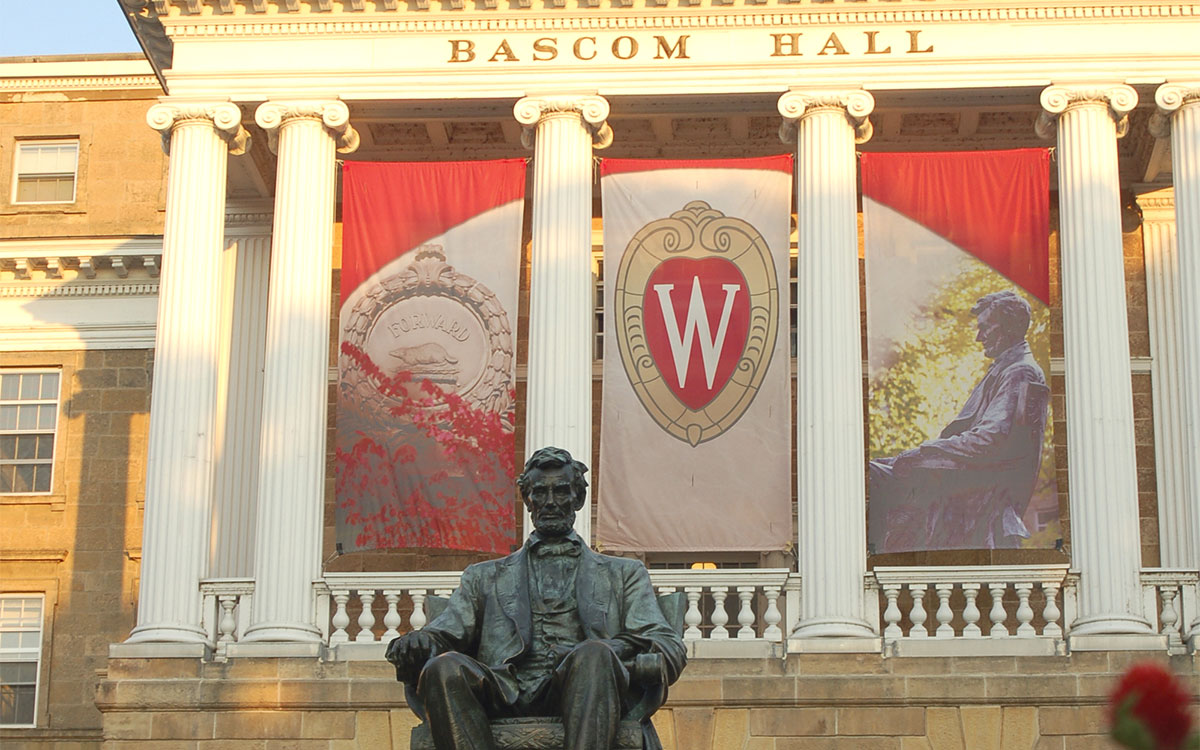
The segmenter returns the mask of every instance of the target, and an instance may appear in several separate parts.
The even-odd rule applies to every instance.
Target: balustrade
[[[1147,568],[1141,574],[1145,615],[1157,632],[1167,637],[1169,653],[1187,653],[1186,639],[1189,622],[1196,618],[1198,612],[1197,585],[1200,580],[1200,573],[1194,570],[1179,569]]]

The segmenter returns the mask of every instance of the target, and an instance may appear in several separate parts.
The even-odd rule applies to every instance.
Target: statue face
[[[993,316],[990,310],[984,310],[977,318],[978,333],[975,341],[982,343],[986,357],[994,359],[1022,339],[1002,324],[998,316]]]
[[[572,486],[573,471],[566,467],[535,470],[529,485],[528,495],[525,499],[526,506],[530,512],[535,529],[543,536],[564,536],[572,530],[576,512],[579,506]]]

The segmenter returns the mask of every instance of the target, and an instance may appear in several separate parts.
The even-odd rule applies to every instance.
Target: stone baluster
[[[990,583],[988,587],[993,602],[989,614],[989,618],[992,624],[988,635],[993,638],[1003,638],[1009,635],[1006,623],[1007,613],[1003,602],[1003,598],[1007,587],[1006,583]]]
[[[685,641],[692,640],[698,640],[703,636],[699,626],[702,621],[702,614],[699,608],[699,603],[703,589],[699,587],[684,587],[688,605],[684,619],[686,627],[683,637]]]
[[[903,617],[898,604],[899,595],[902,587],[898,584],[889,584],[882,587],[886,600],[886,605],[883,617],[886,624],[884,637],[889,640],[894,640],[902,637],[903,633],[899,623]]]
[[[170,154],[163,243],[163,266],[160,282],[148,449],[142,561],[136,625],[127,641],[206,643],[199,581],[206,575],[209,551],[220,349],[219,333],[221,260],[228,153],[244,153],[250,138],[241,125],[241,110],[232,103],[165,99],[148,110],[147,123],[162,134],[164,149]]]
[[[402,623],[402,618],[398,610],[398,605],[402,594],[401,590],[383,590],[383,594],[387,607],[383,620],[385,631],[382,639],[384,643],[390,643],[391,640],[399,636],[398,628]]]
[[[709,637],[714,640],[724,640],[729,639],[729,631],[725,626],[729,619],[725,606],[728,590],[728,586],[711,586],[710,590],[714,603],[711,619],[712,629]]]
[[[1033,587],[1033,583],[1016,583],[1015,587],[1018,598],[1018,607],[1016,613],[1018,624],[1016,637],[1032,637],[1036,635],[1036,631],[1032,624],[1034,613],[1029,602]]]
[[[1038,133],[1044,137],[1057,136],[1061,268],[1071,512],[1072,563],[1080,572],[1077,618],[1071,625],[1071,635],[1148,634],[1152,631],[1141,612],[1139,519],[1127,318],[1116,141],[1126,127],[1125,115],[1137,104],[1136,92],[1128,86],[1074,87],[1054,85],[1042,91]]]
[[[950,605],[950,598],[953,592],[954,585],[950,583],[937,583],[934,588],[939,601],[939,605],[935,617],[939,624],[935,631],[935,638],[953,638],[955,633],[951,623],[953,619],[953,612]]]
[[[781,594],[781,586],[765,586],[764,591],[767,602],[767,607],[763,618],[765,625],[763,636],[767,641],[780,642],[783,638],[783,632],[778,626],[783,617],[778,607],[778,600]]]
[[[910,611],[910,621],[912,626],[908,637],[920,639],[928,638],[929,634],[925,624],[927,614],[924,604],[924,597],[928,588],[926,584],[910,584],[908,588],[912,598],[912,607]]]
[[[375,595],[374,590],[358,590],[361,609],[357,622],[359,629],[354,638],[355,642],[371,642],[375,640],[373,629],[376,620],[372,608]]]
[[[350,618],[346,608],[351,594],[348,590],[336,590],[331,593],[335,603],[335,612],[331,619],[334,630],[329,639],[329,645],[335,645],[350,641],[346,629],[350,623]]]
[[[335,150],[345,153],[356,149],[359,137],[350,125],[348,108],[340,101],[267,102],[257,108],[256,123],[266,130],[278,160],[268,303],[255,558],[255,607],[244,641],[317,643],[321,634],[315,623],[313,582],[321,575],[320,552],[324,510],[332,264],[331,260],[335,189]]]
[[[604,148],[612,142],[612,132],[606,122],[609,110],[608,101],[590,94],[521,98],[514,107],[514,116],[524,127],[522,141],[533,146],[532,243],[530,269],[529,346],[526,407],[525,455],[550,444],[566,449],[579,461],[590,462],[592,455],[592,375],[594,291],[591,258],[593,147]],[[590,498],[576,515],[575,529],[584,540],[590,540],[591,513]],[[533,529],[527,512],[524,525],[526,533]]]
[[[413,603],[413,611],[410,617],[410,625],[413,630],[420,630],[427,624],[428,620],[424,606],[427,590],[423,589],[413,589],[409,593]]]
[[[1058,621],[1062,614],[1057,602],[1057,597],[1060,586],[1055,583],[1044,583],[1042,587],[1045,600],[1043,611],[1043,619],[1045,623],[1042,635],[1054,638],[1061,638],[1063,634],[1062,628]]]
[[[1200,382],[1200,80],[1186,83],[1169,82],[1159,87],[1155,96],[1159,114],[1151,122],[1156,135],[1165,135],[1168,130],[1171,137],[1178,267],[1178,294],[1180,313],[1180,382],[1191,385],[1183,389],[1184,429],[1180,454],[1185,466],[1184,475],[1187,488],[1182,502],[1194,504],[1200,493],[1200,393],[1195,385]],[[1189,558],[1178,563],[1180,567],[1196,568],[1200,557],[1200,513],[1192,506],[1190,516]],[[1189,640],[1200,637],[1200,610],[1187,628]]]
[[[962,586],[965,599],[965,605],[963,613],[964,622],[963,637],[968,638],[982,638],[982,632],[978,625],[981,614],[976,601],[981,585],[977,583],[967,583]]]
[[[797,387],[796,423],[797,487],[799,522],[798,565],[805,586],[800,621],[792,637],[874,637],[863,610],[863,581],[866,571],[862,369],[860,340],[859,271],[857,247],[857,177],[855,144],[869,140],[874,97],[864,91],[792,91],[779,98],[778,108],[784,119],[780,138],[796,147],[796,178],[798,238]]]
[[[754,626],[755,618],[752,607],[752,601],[756,590],[756,586],[738,586],[737,591],[740,602],[740,607],[738,615],[738,622],[740,627],[737,633],[737,639],[752,639],[756,637]]]

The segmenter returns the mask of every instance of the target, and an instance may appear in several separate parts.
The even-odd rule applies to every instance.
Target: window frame
[[[31,661],[34,665],[34,707],[32,721],[28,723],[0,723],[0,729],[30,729],[38,727],[42,712],[43,687],[46,677],[44,673],[45,665],[44,652],[48,634],[47,620],[50,598],[45,591],[14,591],[0,593],[0,601],[8,599],[35,599],[39,601],[39,608],[36,626],[38,635],[35,658]],[[29,659],[7,659],[8,653],[0,649],[0,662],[29,662]],[[28,651],[28,649],[17,649],[13,652]],[[27,628],[15,632],[30,632]]]
[[[48,460],[34,459],[28,463],[48,465],[50,469],[50,477],[47,489],[22,492],[0,490],[0,497],[25,498],[35,497],[40,498],[51,496],[55,494],[56,465],[60,447],[60,423],[64,374],[63,367],[1,367],[0,375],[55,374],[58,378],[57,390],[53,398],[54,412],[54,424],[50,430],[38,429],[24,431],[17,427],[11,430],[0,429],[0,437],[10,435],[43,435],[49,433],[52,438],[51,454]],[[35,404],[40,405],[51,403],[50,399],[39,398],[30,400],[0,398],[0,406],[7,405]],[[9,465],[19,465],[20,459],[0,459],[0,466]]]
[[[75,138],[18,139],[15,143],[12,166],[12,179],[10,197],[10,203],[14,206],[39,206],[70,205],[77,202],[79,190],[81,144],[80,138]],[[20,200],[18,196],[23,174],[21,168],[22,156],[26,149],[47,146],[60,146],[63,145],[74,145],[74,159],[73,168],[70,173],[72,187],[70,200]],[[31,172],[23,176],[60,176],[68,173],[63,172],[41,173]]]

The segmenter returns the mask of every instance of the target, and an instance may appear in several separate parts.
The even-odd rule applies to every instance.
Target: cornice
[[[96,90],[149,90],[161,92],[162,88],[154,75],[131,75],[109,76],[98,75],[94,76],[53,77],[55,76],[12,78],[0,78],[0,91],[73,91]]]
[[[159,284],[156,280],[130,283],[114,282],[107,283],[53,284],[42,282],[16,283],[0,283],[0,298],[9,298],[96,297],[149,296],[158,295]]]
[[[332,34],[357,36],[440,31],[516,31],[528,29],[564,30],[709,28],[781,25],[797,26],[871,24],[1028,22],[1188,18],[1200,16],[1200,7],[1190,4],[1121,2],[1112,4],[1082,3],[1049,6],[1027,3],[983,6],[958,0],[925,0],[896,7],[896,0],[584,0],[583,7],[563,0],[535,3],[528,0],[501,3],[485,0],[466,10],[463,0],[434,0],[440,10],[425,0],[382,5],[375,11],[373,3],[328,2],[329,9],[322,13],[317,4],[295,0],[263,0],[264,13],[253,13],[245,0],[169,0],[170,16],[163,19],[172,38],[313,36]],[[221,12],[220,7],[247,8],[246,12]]]

